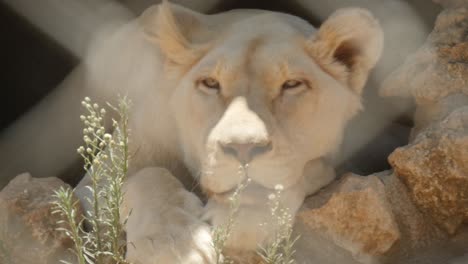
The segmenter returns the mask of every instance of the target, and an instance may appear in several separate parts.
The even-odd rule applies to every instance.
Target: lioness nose
[[[222,144],[222,148],[225,153],[235,156],[241,163],[247,163],[256,156],[267,152],[271,150],[271,143],[267,142],[262,142],[260,143],[234,143]]]

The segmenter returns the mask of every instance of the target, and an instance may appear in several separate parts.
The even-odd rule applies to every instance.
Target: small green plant
[[[55,207],[54,208],[53,214],[61,214],[64,219],[59,221],[58,224],[62,225],[63,227],[58,228],[59,231],[63,231],[74,243],[74,252],[78,259],[78,264],[86,264],[86,254],[92,255],[91,253],[86,251],[84,244],[84,240],[82,237],[85,233],[82,228],[82,223],[77,216],[78,200],[74,198],[73,191],[69,188],[60,187],[55,193],[54,195],[57,199],[54,203]]]
[[[104,121],[106,110],[86,97],[82,103],[88,114],[80,116],[85,126],[83,130],[85,145],[78,148],[78,152],[84,159],[84,168],[92,183],[89,190],[93,196],[86,201],[92,206],[92,212],[86,216],[82,216],[82,220],[77,223],[77,202],[73,197],[74,190],[62,188],[55,192],[56,201],[54,213],[61,214],[64,218],[61,229],[74,243],[74,252],[77,256],[78,264],[116,264],[125,263],[125,253],[124,226],[127,219],[121,219],[120,212],[120,206],[123,200],[123,194],[122,187],[127,173],[129,160],[128,145],[129,132],[128,127],[128,115],[130,103],[125,97],[119,101],[118,107],[109,106],[119,114],[119,122],[113,120],[113,125],[114,132],[113,136],[105,132]],[[87,233],[83,229],[83,219],[91,224],[91,230]]]
[[[275,185],[275,192],[269,195],[269,207],[272,218],[270,222],[261,224],[261,226],[275,230],[275,233],[265,247],[260,246],[258,251],[256,252],[266,264],[294,264],[294,245],[299,237],[293,238],[293,219],[288,209],[281,205],[280,199],[283,189],[282,185]],[[243,173],[247,181],[238,185],[232,196],[229,198],[230,208],[228,219],[225,224],[214,228],[212,233],[213,237],[213,246],[215,250],[216,258],[216,264],[230,264],[235,262],[225,256],[224,251],[225,246],[235,224],[235,220],[238,214],[240,205],[240,196],[251,180],[246,173],[246,165],[241,168],[240,173]]]
[[[245,175],[247,179],[246,181],[238,185],[234,192],[229,199],[229,215],[226,223],[220,226],[214,227],[212,232],[213,246],[215,251],[216,257],[216,264],[229,264],[234,262],[224,255],[224,250],[225,246],[235,224],[235,220],[237,217],[240,205],[240,196],[242,192],[247,186],[250,182],[252,180]],[[244,165],[240,169],[239,173],[246,173],[246,169]]]
[[[283,185],[275,185],[275,193],[269,194],[269,204],[271,216],[271,221],[262,225],[268,227],[272,230],[276,230],[269,242],[264,247],[260,246],[257,253],[263,260],[267,264],[293,264],[295,261],[293,256],[295,252],[294,245],[299,238],[298,236],[294,238],[292,237],[293,229],[293,218],[288,209],[283,206],[280,201],[281,195],[283,189]]]

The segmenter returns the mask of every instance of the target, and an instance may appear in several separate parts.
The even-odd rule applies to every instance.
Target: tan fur
[[[312,56],[316,58],[320,66],[331,75],[345,83],[358,93],[361,93],[369,72],[375,65],[382,51],[383,45],[383,37],[382,32],[378,23],[368,11],[358,8],[347,8],[335,12],[320,28],[316,36],[307,44],[307,48]],[[345,51],[340,61],[335,54],[341,51]]]
[[[138,67],[131,79],[112,83],[114,91],[127,91],[134,104],[131,126],[132,173],[136,173],[127,185],[126,208],[131,207],[139,214],[131,215],[127,227],[129,240],[140,245],[130,251],[130,257],[144,263],[156,263],[153,258],[164,256],[164,263],[212,263],[211,252],[196,233],[184,233],[188,226],[199,226],[205,231],[199,217],[216,226],[224,224],[229,214],[229,197],[237,186],[250,178],[251,182],[241,195],[239,216],[227,245],[232,250],[252,250],[269,239],[275,228],[262,229],[257,225],[270,219],[267,198],[276,185],[283,185],[282,203],[294,215],[307,195],[315,192],[335,178],[333,170],[326,162],[339,147],[346,122],[361,109],[360,93],[369,72],[376,63],[382,47],[382,34],[377,23],[368,12],[361,9],[349,9],[338,11],[317,31],[305,21],[290,15],[265,11],[241,10],[214,15],[203,15],[165,2],[147,10],[137,22],[121,32],[123,40],[115,46],[114,53],[108,47],[95,55],[104,60],[118,58],[119,47],[139,47],[131,51],[143,55],[117,65],[131,69]],[[187,169],[210,197],[202,212],[191,210],[190,199],[180,199],[180,195],[190,197],[180,184],[171,185],[173,175],[190,188],[191,183],[186,176]],[[238,167],[244,162],[240,155],[244,148],[232,149],[252,145],[257,152],[251,152],[245,174]],[[148,241],[164,241],[172,236],[174,249],[165,255],[166,247],[148,247]],[[206,77],[217,79],[221,87],[220,92],[201,86]],[[302,81],[302,85],[294,89],[282,90],[283,83],[290,79]],[[148,166],[164,167],[168,170],[151,170],[137,171]],[[153,197],[165,197],[167,202],[154,201]],[[176,213],[165,214],[174,210],[185,216],[179,219]],[[109,85],[106,81],[99,81],[104,90]],[[186,250],[187,243],[195,246],[193,251]],[[166,70],[168,65],[171,70],[170,75]],[[165,223],[171,221],[170,229]],[[148,219],[144,223],[137,219]]]
[[[190,43],[188,39],[180,32],[177,19],[174,16],[167,1],[162,4],[151,8],[142,14],[141,20],[143,25],[147,39],[157,44],[164,53],[169,55],[167,57],[168,61],[175,64],[180,67],[183,66],[187,68],[194,64],[198,59],[202,57],[209,47],[208,42],[204,45],[198,45],[194,43]],[[188,16],[180,16],[181,19],[186,19],[181,23],[191,24],[191,27],[196,28],[198,25],[198,21],[192,17]],[[154,27],[149,28],[144,26],[147,24],[153,24],[158,30],[153,32]]]

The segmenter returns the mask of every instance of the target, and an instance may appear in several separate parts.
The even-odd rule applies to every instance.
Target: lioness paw
[[[170,231],[164,231],[160,233],[151,234],[137,239],[132,239],[127,248],[127,260],[135,264],[156,264],[163,263],[186,264],[206,264],[215,263],[215,256],[212,244],[210,229],[207,225],[201,225],[195,224],[191,229],[184,226],[172,226]]]
[[[202,203],[195,195],[185,190],[180,182],[167,170],[160,168],[145,168],[129,178],[124,187],[125,194],[121,212],[123,219],[128,216],[126,227],[128,245],[127,250],[127,258],[130,262],[142,264],[164,263],[185,264],[214,263],[215,256],[212,244],[210,229],[208,225],[199,219],[202,209]]]

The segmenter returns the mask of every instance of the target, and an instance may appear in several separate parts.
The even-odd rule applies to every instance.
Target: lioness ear
[[[380,56],[383,46],[383,33],[378,22],[367,10],[358,8],[345,8],[338,10],[329,17],[322,25],[314,36],[307,42],[307,49],[309,53],[326,72],[347,85],[357,94],[361,94],[364,85],[368,77],[370,70],[374,67]]]
[[[141,25],[146,38],[159,46],[162,52],[166,57],[170,63],[181,66],[187,66],[191,65],[201,58],[208,48],[206,43],[202,44],[196,43],[197,38],[195,34],[207,35],[202,33],[202,15],[180,6],[168,3],[168,1],[164,0],[161,4],[151,7],[144,12],[140,18]]]

